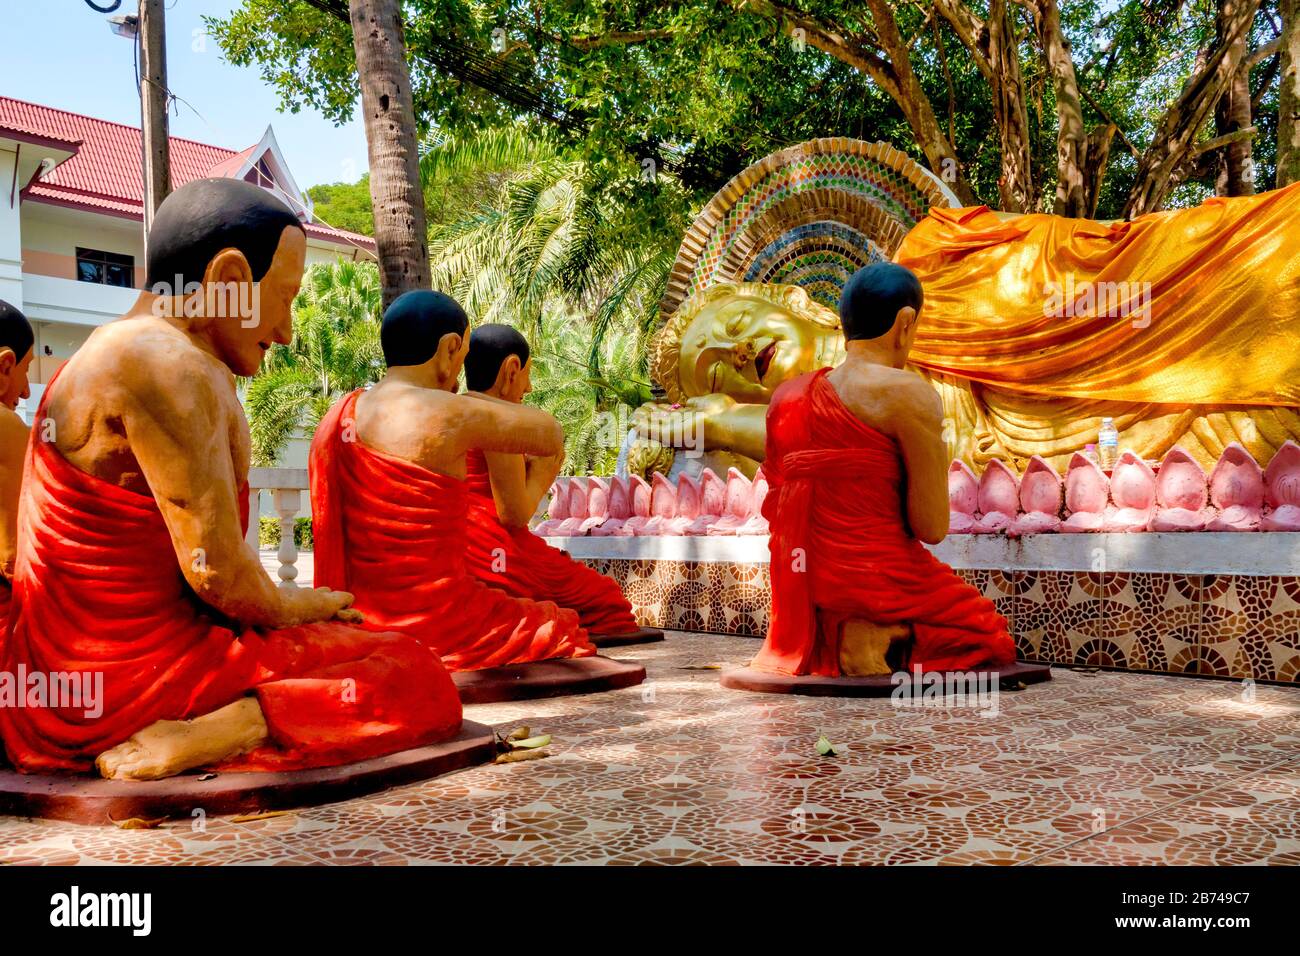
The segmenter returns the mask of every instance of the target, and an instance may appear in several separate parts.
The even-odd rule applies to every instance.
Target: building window
[[[126,288],[134,288],[134,260],[133,256],[77,247],[76,251],[77,269],[77,280]]]

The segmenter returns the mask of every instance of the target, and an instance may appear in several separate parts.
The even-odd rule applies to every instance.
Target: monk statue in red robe
[[[581,626],[588,631],[593,644],[629,642],[634,635],[644,640],[662,640],[662,630],[639,627],[629,603],[614,580],[574,560],[530,531],[528,524],[563,464],[563,456],[532,457],[471,449],[467,459],[467,487],[469,498],[467,564],[474,578],[516,597],[551,601],[577,612]],[[470,394],[478,393],[518,405],[531,390],[531,356],[527,339],[512,326],[487,323],[472,330],[464,374]]]
[[[24,458],[29,432],[28,427],[16,411],[18,402],[30,396],[28,375],[34,354],[34,335],[31,325],[21,311],[0,299],[0,633],[8,620],[12,594],[12,581],[17,547],[17,516]]]
[[[536,468],[550,470],[563,452],[563,434],[557,421],[544,411],[481,393],[455,394],[470,343],[468,317],[455,300],[439,292],[410,291],[395,299],[382,316],[381,342],[389,370],[377,385],[345,395],[321,421],[311,446],[310,467],[316,583],[351,591],[369,626],[401,630],[433,649],[454,672],[553,659],[590,657],[596,653],[575,611],[548,601],[517,598],[483,584],[471,574],[467,559],[471,498],[466,479],[468,452],[531,457],[544,462]]]
[[[773,610],[766,640],[752,668],[790,675],[865,676],[890,673],[891,665],[932,672],[994,668],[1012,663],[1016,652],[1005,622],[991,603],[922,545],[941,541],[948,531],[947,458],[941,437],[943,408],[933,387],[904,368],[916,331],[923,298],[921,283],[909,270],[887,262],[861,268],[846,284],[839,305],[847,352],[843,364],[792,378],[775,391],[767,414],[765,471],[771,487],[762,510],[769,522]]]
[[[0,709],[0,734],[13,765],[27,772],[98,769],[105,777],[151,779],[213,764],[232,771],[327,766],[391,753],[454,736],[462,725],[459,697],[439,659],[410,637],[358,628],[350,594],[323,589],[276,589],[244,537],[250,445],[234,377],[254,374],[271,344],[291,341],[291,305],[304,272],[305,232],[292,211],[258,186],[236,180],[210,178],[184,185],[161,204],[149,235],[146,290],[123,317],[98,328],[47,385],[28,448],[20,504],[11,627],[0,653],[0,670],[25,676],[27,694]]]

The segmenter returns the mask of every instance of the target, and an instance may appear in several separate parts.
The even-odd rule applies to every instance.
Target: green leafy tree
[[[301,434],[311,435],[326,412],[343,394],[378,380],[384,369],[378,322],[382,294],[377,267],[371,263],[340,260],[333,264],[318,264],[307,269],[302,288],[293,304],[293,341],[289,346],[273,345],[257,374],[246,382],[244,405],[249,422],[254,466],[273,466],[290,440]]]
[[[1279,53],[1278,37],[1293,18],[1293,4],[1272,0],[679,0],[668,2],[588,0],[475,1],[411,0],[404,4],[417,115],[423,126],[461,135],[533,117],[550,125],[580,149],[601,189],[624,189],[647,158],[673,174],[697,203],[747,163],[776,148],[816,136],[845,135],[890,141],[948,180],[959,197],[1014,211],[1045,208],[1066,215],[1120,216],[1246,190],[1250,179],[1271,185],[1280,89],[1293,104],[1296,77],[1278,63],[1296,50],[1292,30]],[[351,111],[357,79],[345,56],[347,25],[342,0],[246,0],[232,15],[209,22],[233,62],[259,65],[290,107],[311,103],[340,118]],[[636,203],[663,206],[666,197],[632,189]],[[1300,140],[1286,124],[1287,150]]]
[[[315,217],[330,226],[373,237],[374,222],[368,175],[355,183],[345,183],[323,184],[311,187],[306,192],[313,202]]]
[[[594,379],[589,373],[591,343],[584,329],[563,312],[549,313],[529,331],[533,390],[526,402],[553,413],[564,429],[566,457],[565,474],[612,474],[633,408],[650,398],[644,371],[644,330],[628,323],[614,327],[599,344],[599,361],[606,375]]]
[[[684,221],[658,231],[611,194],[602,195],[592,184],[590,166],[536,130],[517,125],[462,138],[446,137],[426,151],[421,163],[426,179],[476,180],[480,202],[462,219],[434,229],[431,248],[433,286],[456,296],[476,322],[505,322],[523,330],[534,346],[534,403],[556,415],[566,432],[569,470],[603,473],[612,469],[629,411],[650,398],[644,347]]]

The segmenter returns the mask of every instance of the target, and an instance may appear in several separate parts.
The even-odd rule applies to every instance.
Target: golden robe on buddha
[[[939,384],[953,428],[957,455],[975,463],[1041,455],[1058,464],[1095,437],[1102,416],[1114,417],[1123,444],[1147,458],[1157,458],[1178,443],[1209,466],[1234,439],[1265,462],[1284,440],[1300,435],[1300,233],[1300,185],[1248,197],[1214,198],[1195,208],[1149,214],[1129,222],[1104,223],[1038,214],[1004,218],[986,208],[935,209],[906,236],[894,259],[922,277],[926,301],[911,361]]]
[[[915,271],[924,284],[925,298],[911,366],[934,383],[944,402],[949,451],[977,468],[997,457],[1017,467],[1038,454],[1063,470],[1071,453],[1096,440],[1103,416],[1114,418],[1123,446],[1146,458],[1160,458],[1177,443],[1210,468],[1229,443],[1238,441],[1263,463],[1288,439],[1300,441],[1300,237],[1300,184],[1251,197],[1211,199],[1196,208],[1148,214],[1130,222],[1107,223],[1041,214],[1010,216],[984,208],[936,208],[905,237],[894,258]],[[762,408],[782,382],[841,360],[844,344],[835,314],[796,287],[723,282],[685,300],[657,338],[651,368],[671,401],[702,409],[711,454],[752,474],[762,453]],[[672,460],[649,442],[629,459],[665,471]],[[708,396],[735,400],[725,407]]]

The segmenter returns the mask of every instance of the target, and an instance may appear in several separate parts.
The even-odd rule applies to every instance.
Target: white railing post
[[[259,510],[258,496],[261,490],[271,491],[273,505],[280,528],[280,542],[277,552],[278,566],[276,573],[281,588],[296,588],[298,550],[294,540],[294,521],[302,509],[304,492],[309,489],[309,476],[306,468],[259,468],[249,469],[249,506],[250,520],[247,540],[256,550],[260,550],[260,539],[258,526]]]
[[[283,588],[297,588],[295,580],[298,574],[296,563],[298,554],[294,536],[295,520],[301,505],[301,490],[294,488],[276,488],[273,493],[274,505],[279,517],[281,539],[277,554],[280,564],[277,573],[281,580],[279,586]]]
[[[254,487],[250,485],[248,492],[248,526],[246,534],[246,542],[256,551],[260,550],[260,488]]]

